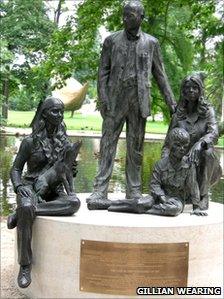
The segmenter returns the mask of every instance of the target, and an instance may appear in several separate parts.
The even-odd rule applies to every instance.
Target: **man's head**
[[[179,159],[183,157],[187,152],[189,147],[190,140],[190,136],[188,132],[185,130],[181,128],[173,128],[169,134],[169,142],[170,152],[172,156],[174,156]]]
[[[136,0],[132,0],[125,3],[123,10],[123,21],[125,29],[128,31],[134,30],[139,28],[144,17],[144,8],[140,1]]]

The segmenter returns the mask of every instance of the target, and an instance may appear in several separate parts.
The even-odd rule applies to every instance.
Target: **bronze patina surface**
[[[99,241],[81,240],[80,284],[80,291],[105,294],[122,295],[136,295],[136,291],[137,287],[182,287],[187,286],[189,247],[189,243],[169,243],[147,244],[125,243],[103,242]]]

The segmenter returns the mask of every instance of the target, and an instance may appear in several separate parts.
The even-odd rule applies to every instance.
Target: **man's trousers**
[[[116,102],[115,110],[112,114],[109,110],[104,117],[102,128],[102,136],[100,146],[100,152],[99,169],[94,184],[94,192],[101,192],[106,196],[113,168],[119,136],[125,123],[126,123],[126,140],[127,144],[126,165],[126,197],[129,198],[136,194],[141,193],[141,169],[143,150],[143,146],[145,130],[146,118],[143,118],[140,113],[137,91],[137,85],[133,86],[129,86],[125,87],[121,90],[121,94],[117,97]]]

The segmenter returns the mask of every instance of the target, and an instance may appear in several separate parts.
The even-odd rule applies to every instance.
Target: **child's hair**
[[[190,137],[189,133],[184,129],[182,128],[175,128],[171,130],[169,134],[169,142],[171,143],[175,141],[188,142],[190,141]]]

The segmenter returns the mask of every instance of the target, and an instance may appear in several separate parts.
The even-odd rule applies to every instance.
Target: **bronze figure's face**
[[[49,123],[53,125],[58,125],[62,122],[63,118],[63,114],[64,110],[61,106],[57,105],[58,106],[55,106],[46,111],[46,118]]]
[[[198,85],[198,84],[191,80],[190,80],[186,82],[183,87],[183,93],[187,100],[190,101],[194,102],[198,100],[200,95],[200,89]]]
[[[60,124],[61,123],[63,119],[64,107],[63,103],[58,99],[54,98],[51,98],[49,101],[49,107],[43,110],[43,116],[47,122],[51,124],[56,126]]]
[[[123,23],[126,30],[129,31],[136,29],[137,29],[140,27],[143,17],[141,13],[141,12],[138,7],[133,6],[129,5],[127,5],[124,7],[123,14]]]
[[[185,139],[181,140],[174,140],[172,143],[170,151],[174,154],[175,154],[176,157],[180,159],[181,158],[188,152],[189,143],[189,139]]]
[[[181,128],[175,128],[173,129],[172,129],[169,136],[170,144],[170,152],[172,156],[178,158],[176,159],[180,159],[188,152],[190,140],[190,136],[188,133],[188,132]]]

